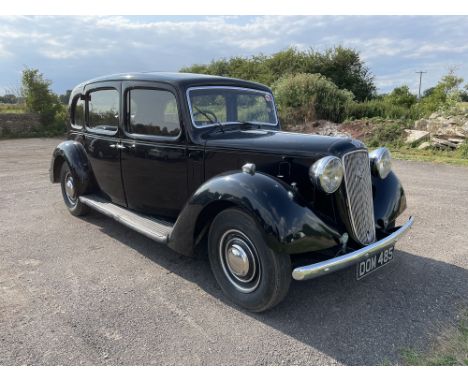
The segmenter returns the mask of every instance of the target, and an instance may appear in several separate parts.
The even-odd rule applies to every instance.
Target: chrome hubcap
[[[219,255],[222,268],[227,278],[234,287],[239,291],[243,293],[252,293],[258,286],[260,281],[261,271],[256,250],[253,244],[247,236],[240,231],[232,229],[224,233],[219,242]]]
[[[235,275],[239,277],[243,277],[247,275],[249,270],[249,260],[246,253],[240,245],[236,244],[232,244],[227,250],[226,261],[227,259],[227,265],[230,271]]]
[[[67,174],[67,175],[65,179],[65,192],[67,196],[67,197],[71,203],[75,203],[76,201],[76,191],[75,189],[74,180],[71,174]]]

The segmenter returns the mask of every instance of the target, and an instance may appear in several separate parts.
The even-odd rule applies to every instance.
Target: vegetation
[[[275,98],[278,104],[280,116],[282,116],[287,125],[312,121],[316,119],[325,119],[337,122],[342,121],[346,114],[347,105],[353,100],[353,95],[350,91],[341,89],[334,83],[321,74],[314,74],[302,73],[285,75],[273,84],[273,90],[275,94]]]
[[[25,103],[27,110],[38,114],[40,118],[42,132],[46,135],[63,134],[66,130],[67,115],[65,106],[60,102],[60,98],[50,90],[51,81],[45,79],[41,73],[36,69],[23,69],[22,80],[22,92],[24,96]]]
[[[458,326],[445,332],[439,339],[428,354],[417,352],[411,349],[407,349],[402,352],[402,357],[405,364],[415,366],[468,366],[468,313],[467,311],[462,314],[462,319]]]
[[[270,56],[262,55],[256,55],[249,58],[235,57],[213,61],[207,65],[194,65],[180,69],[184,72],[189,72],[234,77],[262,83],[271,86],[282,77],[301,73],[320,74],[326,77],[340,89],[348,90],[353,93],[355,99],[360,102],[374,97],[376,92],[373,75],[364,63],[356,50],[339,46],[322,52],[317,52],[312,50],[302,51],[292,48],[278,52]]]
[[[235,57],[213,61],[209,64],[186,67],[181,71],[202,73],[234,77],[265,83],[273,89],[283,127],[287,130],[296,126],[306,125],[318,120],[327,120],[335,122],[357,123],[357,127],[371,125],[366,131],[363,139],[370,147],[385,145],[392,147],[400,157],[410,157],[425,160],[437,160],[462,162],[468,159],[468,142],[454,152],[443,152],[433,149],[419,151],[417,155],[412,153],[411,148],[404,148],[404,129],[412,127],[415,120],[426,117],[435,112],[447,115],[451,115],[462,112],[463,105],[462,101],[468,102],[468,84],[462,88],[463,79],[457,76],[453,70],[444,75],[437,85],[425,91],[419,101],[406,85],[395,88],[389,94],[377,95],[373,76],[357,51],[339,46],[320,52],[312,50],[304,51],[290,48],[271,55],[260,54],[249,57]],[[67,115],[65,105],[69,102],[70,90],[61,95],[54,94],[50,88],[51,83],[37,69],[24,69],[23,74],[21,91],[12,91],[0,97],[0,113],[17,113],[32,112],[40,115],[41,129],[32,133],[40,135],[53,135],[62,134],[65,130]],[[252,113],[257,113],[256,106],[252,105]]]
[[[0,113],[7,113],[22,114],[26,112],[27,112],[26,107],[24,104],[12,104],[7,103],[3,104],[0,104]]]

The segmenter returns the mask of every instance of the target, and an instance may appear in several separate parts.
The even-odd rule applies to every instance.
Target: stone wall
[[[10,113],[0,113],[0,137],[5,136],[26,134],[31,131],[40,127],[40,123],[39,116],[35,114],[31,113],[20,114]]]

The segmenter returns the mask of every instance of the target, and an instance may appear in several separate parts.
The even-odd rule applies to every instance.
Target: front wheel
[[[79,188],[78,179],[76,179],[70,169],[68,164],[65,161],[62,166],[60,174],[61,186],[62,193],[65,204],[72,215],[76,216],[80,216],[84,215],[89,212],[89,207],[82,203],[79,199],[79,194],[78,190]]]
[[[291,264],[289,255],[275,253],[266,245],[260,230],[251,216],[238,209],[230,208],[219,213],[213,221],[210,228],[208,241],[209,259],[213,273],[218,283],[224,292],[235,303],[251,311],[260,312],[271,308],[283,300],[288,291],[291,279]]]

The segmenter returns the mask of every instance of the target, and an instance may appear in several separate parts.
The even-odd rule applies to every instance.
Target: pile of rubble
[[[434,112],[429,118],[421,119],[415,122],[414,129],[406,129],[405,131],[407,134],[406,143],[415,146],[419,149],[423,149],[429,147],[433,147],[441,149],[455,149],[464,142],[468,140],[468,114],[453,116],[444,116]]]
[[[344,137],[351,137],[354,135],[344,129],[342,125],[330,121],[324,120],[319,120],[311,122],[290,126],[288,126],[287,130],[293,132],[294,132],[323,135],[327,136]]]

